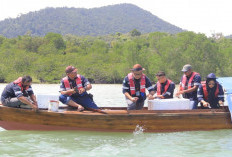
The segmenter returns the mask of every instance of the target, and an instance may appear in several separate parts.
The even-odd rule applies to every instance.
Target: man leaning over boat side
[[[1,101],[4,106],[13,107],[31,108],[35,110],[39,109],[38,108],[37,101],[31,86],[32,80],[33,79],[29,76],[22,76],[24,77],[20,77],[16,80],[8,84],[4,89],[1,96]]]
[[[131,73],[130,73],[124,78],[123,83],[123,89],[122,91],[125,96],[128,106],[127,110],[139,110],[143,108],[146,97],[145,88],[146,90],[146,87],[149,92],[148,97],[149,97],[153,96],[155,92],[150,80],[143,72],[145,69],[139,64],[135,64],[131,70]]]
[[[156,91],[156,96],[154,96],[148,99],[156,99],[154,98],[162,99],[166,99],[173,98],[173,94],[174,92],[175,86],[174,82],[169,79],[167,79],[165,72],[161,71],[156,74],[157,82],[154,87],[155,93]]]
[[[197,91],[200,84],[201,86],[201,77],[199,73],[192,71],[192,66],[190,64],[186,64],[185,66],[184,64],[182,71],[184,74],[181,79],[180,83],[179,90],[176,94],[177,97],[182,94],[183,98],[185,98],[189,99],[194,102],[193,105],[193,109],[197,109],[198,104]]]
[[[88,80],[83,76],[79,74],[77,74],[77,70],[76,68],[72,66],[68,66],[65,71],[67,76],[65,77],[61,80],[60,91],[61,95],[59,96],[59,100],[64,104],[66,104],[70,106],[75,107],[80,111],[82,111],[85,109],[100,112],[100,110],[96,104],[94,102],[90,94],[89,94],[86,92],[92,88],[92,86]]]

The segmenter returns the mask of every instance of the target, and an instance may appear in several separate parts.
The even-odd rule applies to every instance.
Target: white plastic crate
[[[38,94],[36,95],[38,106],[38,108],[45,109],[47,109],[49,105],[51,100],[58,101],[59,101],[59,95],[54,95],[42,94]]]
[[[153,100],[148,100],[148,110],[192,110],[193,106],[193,102],[188,99],[155,99]]]

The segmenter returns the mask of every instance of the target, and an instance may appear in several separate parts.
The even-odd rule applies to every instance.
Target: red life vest
[[[208,98],[208,94],[207,87],[205,82],[202,83],[202,84],[204,96],[204,99],[207,100]],[[219,93],[219,84],[217,83],[216,82],[217,86],[217,87],[215,91],[215,97],[217,97]]]
[[[134,74],[130,73],[129,72],[128,77],[130,85],[130,91],[131,95],[135,95],[136,92],[135,87],[134,80],[133,79],[133,75]],[[141,80],[140,83],[140,91],[141,93],[145,93],[145,89],[146,79],[144,78],[146,78],[145,74],[142,74]]]
[[[24,88],[22,84],[22,77],[19,77],[17,80],[13,81],[13,83],[18,85],[21,89],[22,93],[24,91],[22,90],[26,90],[30,87],[28,86],[27,86]]]
[[[191,83],[192,83],[193,79],[195,76],[196,75],[200,75],[198,74],[200,73],[192,72],[191,76],[188,82],[188,86],[187,84],[188,88],[188,89],[192,88]],[[187,81],[187,79],[186,75],[183,75],[182,78],[182,82],[180,86],[180,91],[183,91],[185,87],[185,85]]]
[[[78,74],[76,79],[75,79],[78,90],[82,88],[83,88],[81,78],[80,74],[79,76]],[[70,83],[67,76],[62,79],[64,81],[64,85],[66,89],[66,90],[70,90],[70,88],[71,90]],[[71,95],[73,94],[68,94]]]
[[[161,84],[158,80],[157,85],[157,95],[161,95],[161,94],[166,93],[169,87],[171,82],[173,82],[171,80],[167,79],[167,82],[164,88],[164,92],[162,93],[161,92]]]

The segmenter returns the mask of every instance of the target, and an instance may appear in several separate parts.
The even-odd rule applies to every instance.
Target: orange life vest
[[[18,85],[21,89],[22,93],[24,91],[22,90],[26,90],[30,87],[28,86],[27,86],[24,88],[22,84],[22,77],[19,77],[17,80],[13,81],[13,83]]]
[[[187,77],[188,76],[184,75],[182,77],[182,84],[180,86],[180,91],[183,91],[185,87],[185,85],[187,81]],[[192,88],[191,84],[193,79],[195,76],[195,75],[199,75],[199,73],[193,72],[192,72],[191,76],[188,82],[188,86],[187,84],[188,88],[188,89]]]
[[[168,79],[166,84],[164,88],[164,91],[165,92],[161,93],[161,84],[158,80],[157,85],[157,95],[162,95],[160,94],[166,93],[170,85],[170,84],[172,81]]]
[[[75,79],[78,90],[82,88],[83,88],[81,78],[80,74],[79,76],[78,74],[76,79]],[[70,83],[67,76],[62,79],[64,81],[64,85],[66,89],[66,90],[70,90],[71,89],[70,84]],[[71,95],[73,94],[69,94],[67,95]]]
[[[136,92],[135,87],[134,80],[133,79],[133,75],[134,74],[130,73],[129,72],[128,77],[130,85],[130,91],[131,95],[135,95]],[[145,93],[145,89],[146,79],[144,78],[146,78],[145,74],[142,74],[141,80],[140,83],[140,91],[141,93]]]
[[[205,82],[202,82],[203,91],[204,95],[204,99],[207,100],[208,98],[208,94],[207,87]],[[216,82],[217,86],[217,87],[215,91],[215,97],[217,97],[219,93],[219,84],[217,83]]]

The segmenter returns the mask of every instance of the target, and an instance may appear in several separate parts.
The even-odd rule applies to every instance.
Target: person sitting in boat
[[[173,95],[175,87],[174,81],[173,83],[171,80],[167,79],[165,72],[161,71],[156,74],[156,77],[158,81],[155,85],[154,88],[156,92],[156,96],[155,96],[149,99],[153,99],[157,98],[162,99],[166,99],[173,98]]]
[[[131,73],[130,73],[124,78],[123,83],[123,89],[122,91],[126,98],[126,99],[128,106],[127,110],[139,110],[143,108],[146,97],[145,88],[146,90],[146,87],[149,92],[148,98],[154,95],[155,93],[154,89],[150,81],[150,80],[143,72],[145,69],[139,64],[135,64],[131,70]]]
[[[39,109],[38,108],[37,101],[31,86],[32,80],[33,79],[29,76],[22,76],[24,77],[20,77],[16,80],[8,84],[4,89],[1,96],[1,101],[4,106],[13,107],[31,108],[35,110]]]
[[[224,92],[222,86],[215,80],[217,79],[215,74],[214,73],[210,73],[206,78],[206,81],[204,82],[202,82],[201,87],[200,85],[198,91],[197,95],[198,99],[201,104],[201,108],[213,108],[215,109],[220,107],[220,105],[224,106]]]
[[[180,84],[179,90],[176,94],[177,98],[178,97],[182,94],[183,98],[186,98],[191,100],[189,101],[193,101],[193,109],[197,109],[198,104],[197,91],[200,84],[201,86],[201,77],[199,73],[195,72],[192,71],[192,66],[189,64],[187,64],[183,66],[182,72],[184,72],[184,74],[181,79]]]
[[[64,104],[71,105],[69,106],[76,107],[79,111],[83,111],[85,109],[84,108],[88,110],[100,111],[98,107],[94,102],[91,95],[86,92],[92,88],[92,86],[88,80],[83,76],[79,74],[77,74],[77,70],[76,68],[72,66],[68,66],[65,71],[67,76],[65,77],[61,80],[60,91],[61,95],[59,96],[59,100]]]

